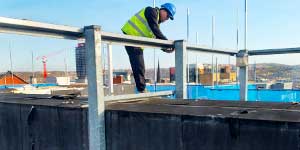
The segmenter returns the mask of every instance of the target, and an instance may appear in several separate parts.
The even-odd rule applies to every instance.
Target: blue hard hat
[[[160,8],[164,9],[168,12],[170,19],[173,20],[174,18],[175,12],[176,14],[176,9],[175,5],[174,5],[171,3],[166,3],[160,6],[162,7]]]

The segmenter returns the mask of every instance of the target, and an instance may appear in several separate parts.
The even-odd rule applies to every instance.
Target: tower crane
[[[47,71],[47,62],[48,58],[53,57],[59,55],[67,49],[63,49],[61,50],[60,50],[50,53],[49,54],[36,57],[36,60],[39,61],[41,60],[43,64],[43,76],[45,82],[46,79],[48,74]]]

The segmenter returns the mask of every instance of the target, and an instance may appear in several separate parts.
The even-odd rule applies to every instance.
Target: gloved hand
[[[161,50],[167,53],[171,53],[175,51],[175,49],[173,48],[162,48]]]

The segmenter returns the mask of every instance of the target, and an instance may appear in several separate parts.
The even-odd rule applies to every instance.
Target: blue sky
[[[145,6],[151,6],[153,1],[149,0],[131,1],[133,0],[111,0],[107,1],[93,0],[86,1],[82,0],[75,0],[71,1],[63,0],[40,1],[36,0],[1,0],[0,11],[0,16],[38,21],[80,27],[93,24],[100,25],[104,31],[121,33],[120,28],[131,16]],[[240,30],[240,48],[243,48],[244,34],[244,0],[156,0],[157,5],[167,2],[171,2],[175,4],[177,8],[177,13],[174,21],[169,21],[161,25],[161,29],[168,38],[173,40],[180,39],[186,39],[186,9],[190,7],[190,38],[189,42],[195,43],[196,32],[199,32],[199,37],[200,45],[211,46],[211,18],[215,15],[216,22],[215,47],[220,48],[236,49],[237,7],[239,14],[238,23]],[[289,47],[300,47],[300,20],[299,22],[300,14],[298,7],[300,4],[300,0],[248,0],[249,7],[248,26],[248,49],[278,48]],[[49,70],[64,70],[64,58],[66,58],[69,70],[75,70],[75,53],[74,48],[77,44],[77,41],[72,41],[57,39],[42,38],[14,35],[0,34],[0,49],[1,53],[0,58],[0,72],[9,70],[10,66],[9,59],[9,44],[10,42],[13,59],[13,70],[24,71],[31,71],[31,54],[33,51],[35,57],[52,53],[60,50],[64,52],[48,58],[48,66]],[[251,57],[249,62],[272,62],[293,65],[298,63],[299,54]],[[122,46],[113,46],[113,61],[115,68],[129,68],[129,61],[126,52]],[[157,56],[160,60],[160,66],[165,67],[174,66],[174,54],[166,54],[156,49]],[[197,56],[198,62],[207,63],[211,63],[211,54],[199,53],[189,53],[189,62],[194,63]],[[154,49],[145,49],[145,60],[147,68],[152,68],[154,63],[153,53]],[[220,63],[228,63],[229,56],[214,55]],[[34,70],[42,70],[42,63],[34,58]],[[231,57],[229,62],[234,63],[235,59]]]

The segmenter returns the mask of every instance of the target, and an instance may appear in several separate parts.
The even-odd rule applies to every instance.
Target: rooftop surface
[[[138,112],[145,113],[168,114],[179,115],[200,116],[204,116],[216,118],[227,118],[225,117],[256,120],[288,121],[286,122],[300,122],[300,107],[299,103],[289,103],[255,102],[229,101],[199,100],[195,101],[185,100],[171,100],[159,98],[146,98],[144,99],[139,99],[127,101],[126,100],[110,102],[106,102],[106,110],[111,111],[119,111]],[[19,104],[43,106],[59,107],[76,108],[86,108],[88,105],[87,98],[61,97],[52,97],[48,95],[33,95],[11,94],[0,94],[0,103]]]

